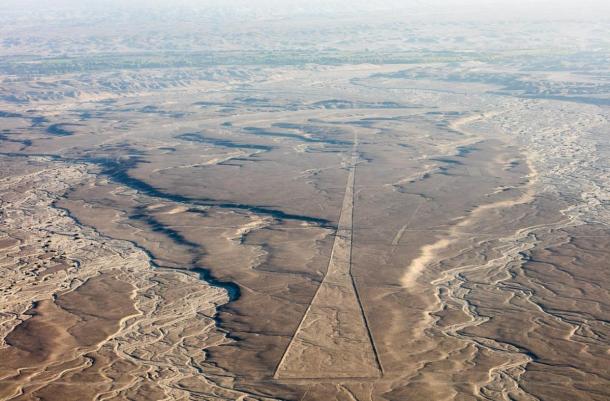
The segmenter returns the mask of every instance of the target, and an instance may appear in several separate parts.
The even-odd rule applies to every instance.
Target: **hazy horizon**
[[[73,0],[6,0],[4,6],[4,12],[36,13],[43,10],[76,9],[91,12],[125,10],[164,10],[177,12],[194,10],[199,13],[219,13],[229,16],[250,15],[255,14],[259,17],[287,16],[305,14],[334,14],[351,15],[363,12],[387,12],[396,13],[413,12],[418,16],[433,15],[451,19],[467,19],[475,17],[485,17],[499,20],[516,18],[551,19],[559,18],[574,19],[583,18],[610,19],[610,3],[600,0],[585,0],[581,1],[565,0],[561,1],[543,0],[518,1],[500,0],[433,0],[429,1],[415,0],[408,1],[390,0],[372,1],[354,0],[333,0],[329,1],[317,0],[257,0],[253,1],[243,0],[183,0],[161,1],[134,0],[127,3],[117,0],[87,0],[83,1]]]

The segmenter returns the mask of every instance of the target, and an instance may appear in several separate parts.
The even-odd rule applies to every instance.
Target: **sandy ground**
[[[190,33],[181,24],[174,34],[127,35],[131,27],[103,40],[80,36],[81,26],[65,44],[48,37],[21,42],[22,32],[11,22],[1,29],[11,37],[0,44],[0,53],[8,56],[0,71],[0,399],[13,400],[393,400],[600,401],[610,399],[609,352],[610,140],[609,89],[605,41],[597,39],[595,53],[578,50],[534,26],[485,26],[486,43],[471,40],[471,25],[369,27],[344,22],[297,31],[279,20],[256,35],[229,33],[211,25],[208,36]],[[198,35],[209,41],[221,34],[223,50],[211,55],[193,51]],[[286,28],[307,44],[325,36],[334,40],[286,52]],[[600,30],[599,24],[568,25],[585,38]],[[265,50],[270,37],[281,38],[277,49]],[[256,52],[243,50],[237,43],[261,46]],[[71,56],[51,55],[58,46]],[[365,33],[368,51],[359,51]],[[530,38],[533,50],[522,50]]]
[[[224,334],[218,332],[213,318],[215,307],[227,301],[226,291],[206,285],[196,274],[153,269],[146,253],[129,242],[111,239],[79,224],[63,210],[52,205],[71,186],[82,184],[92,179],[85,164],[69,165],[44,159],[33,161],[3,158],[2,164],[15,172],[2,178],[2,305],[2,357],[0,365],[2,399],[38,399],[77,400],[98,398],[109,399],[190,399],[194,390],[219,399],[237,399],[247,394],[230,390],[230,379],[206,363],[204,344],[217,345],[229,341]]]

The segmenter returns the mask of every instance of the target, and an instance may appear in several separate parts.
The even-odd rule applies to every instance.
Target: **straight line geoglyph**
[[[326,379],[375,378],[381,376],[382,371],[367,322],[351,272],[355,175],[358,159],[358,140],[355,136],[349,164],[349,172],[340,217],[326,274],[303,317],[275,372],[275,379]]]

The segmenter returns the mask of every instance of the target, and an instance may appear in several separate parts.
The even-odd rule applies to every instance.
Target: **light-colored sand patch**
[[[538,180],[538,174],[532,161],[532,155],[526,152],[525,156],[529,171],[527,178],[527,182],[521,190],[522,192],[521,196],[516,199],[508,199],[480,205],[450,228],[446,236],[431,244],[425,245],[420,249],[420,253],[418,257],[411,261],[401,279],[401,284],[404,288],[409,289],[413,288],[416,284],[418,279],[428,264],[433,262],[438,259],[442,251],[449,247],[460,239],[463,229],[474,223],[484,214],[495,209],[508,208],[521,204],[530,202],[533,198],[535,193],[534,188]],[[473,116],[464,118],[454,125],[455,129],[460,129],[464,125],[485,118],[492,117],[498,113],[488,113],[486,114]]]

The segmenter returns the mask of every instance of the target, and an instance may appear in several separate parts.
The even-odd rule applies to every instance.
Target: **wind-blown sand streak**
[[[527,183],[521,188],[522,194],[519,198],[512,200],[501,200],[492,203],[479,205],[471,212],[460,219],[460,222],[452,226],[446,235],[431,244],[424,245],[421,249],[418,257],[411,261],[401,279],[401,285],[405,288],[411,288],[417,284],[417,280],[425,269],[428,264],[438,259],[440,253],[463,237],[462,230],[472,224],[480,218],[482,214],[495,209],[508,208],[521,204],[530,202],[533,198],[535,189],[535,185],[538,179],[538,173],[526,152],[526,161],[529,169],[529,173],[527,177]],[[497,115],[497,113],[490,113],[482,115],[477,115],[461,119],[452,125],[453,129],[458,130],[471,137],[478,138],[476,135],[462,130],[462,126],[470,123]],[[470,140],[469,143],[475,142],[479,139]]]

